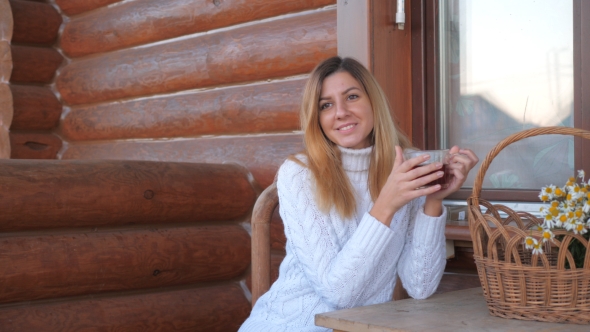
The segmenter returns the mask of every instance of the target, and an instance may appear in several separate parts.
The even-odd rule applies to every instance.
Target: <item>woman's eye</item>
[[[358,95],[357,95],[351,94],[353,95],[349,95],[348,98],[349,100],[353,100],[358,98]]]
[[[321,104],[319,108],[321,109],[319,110],[323,110],[329,107],[330,107],[331,103],[323,103],[325,104]]]

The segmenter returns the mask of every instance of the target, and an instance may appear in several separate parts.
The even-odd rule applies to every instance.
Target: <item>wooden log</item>
[[[251,25],[235,29],[147,47],[127,50],[71,62],[62,69],[56,81],[56,86],[65,102],[74,105],[163,93],[203,87],[281,77],[306,73],[315,67],[319,61],[337,53],[336,44],[336,10],[330,9],[299,16]]]
[[[14,107],[14,115],[11,127],[12,130],[50,130],[58,126],[62,110],[62,105],[52,91],[48,87],[43,87],[20,85],[11,85],[11,89],[13,97]]]
[[[445,230],[445,235],[446,239],[451,240],[473,241],[472,240],[471,236],[468,225],[463,226],[455,225],[446,225]]]
[[[137,230],[116,230],[58,233],[42,233],[31,235],[3,237],[0,241],[0,259],[2,287],[0,303],[9,303],[118,291],[137,290],[168,286],[186,285],[199,282],[227,280],[243,274],[250,264],[250,237],[243,227],[237,225],[141,229]]]
[[[41,3],[32,1],[10,0],[10,4],[14,21],[14,28],[13,32],[12,43],[20,43],[42,45],[53,45],[57,39],[60,26],[62,22],[62,17],[52,5],[48,3]]]
[[[299,126],[299,106],[305,81],[301,79],[220,89],[187,94],[128,101],[83,107],[73,107],[61,122],[61,136],[66,140],[108,140],[130,138],[155,138],[246,133],[259,133],[297,130]]]
[[[12,58],[11,47],[9,41],[4,41],[0,40],[0,83],[5,83],[9,82],[11,76],[13,64]]]
[[[256,195],[249,181],[247,172],[243,167],[236,165],[199,164],[143,161],[116,161],[94,160],[57,161],[3,160],[0,166],[0,231],[13,231],[45,228],[145,224],[181,223],[206,221],[237,220],[246,217],[254,203]]]
[[[60,39],[60,46],[68,56],[73,57],[105,52],[172,38],[253,21],[299,11],[313,9],[336,3],[336,0],[303,0],[299,1],[285,0],[252,0],[248,1],[238,0],[213,1],[173,0],[164,1],[158,0],[147,0],[123,3],[119,6],[104,9],[73,19],[66,23]]]
[[[54,49],[50,48],[40,47],[21,46],[11,45],[13,67],[11,79],[11,83],[30,83],[47,84],[51,83],[55,75],[56,71],[63,61],[63,56]]]
[[[187,331],[237,331],[242,322],[248,317],[251,308],[240,287],[236,282],[203,288],[189,288],[121,296],[99,297],[90,297],[65,301],[20,304],[0,308],[0,321],[2,321],[2,331],[9,332],[35,331],[54,332],[99,331],[146,331],[163,332],[174,331],[178,332]]]
[[[6,41],[10,42],[12,38],[13,30],[13,20],[12,11],[8,0],[0,0],[0,41]]]
[[[271,184],[279,167],[288,156],[302,150],[302,138],[300,134],[282,134],[278,135],[244,136],[185,139],[174,141],[139,141],[109,142],[69,144],[61,159],[122,159],[145,160],[176,161],[200,163],[236,163],[244,166],[250,171],[260,187],[265,188]]]
[[[48,133],[34,133],[11,131],[9,135],[10,136],[11,156],[12,159],[56,159],[58,153],[62,146],[62,140],[54,134]]]
[[[0,82],[0,159],[6,159],[10,158],[11,152],[11,144],[10,140],[9,131],[10,125],[12,121],[13,111],[13,107],[12,94],[8,85],[8,84]]]
[[[55,0],[55,2],[65,14],[71,16],[89,11],[96,9],[115,3],[122,1],[123,0]]]

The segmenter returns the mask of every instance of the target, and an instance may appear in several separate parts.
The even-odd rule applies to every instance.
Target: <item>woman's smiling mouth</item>
[[[350,124],[348,125],[347,125],[343,127],[336,129],[340,131],[345,131],[351,129],[355,126],[357,125],[355,124]]]

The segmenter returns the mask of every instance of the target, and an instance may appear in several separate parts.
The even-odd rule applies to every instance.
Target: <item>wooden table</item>
[[[410,299],[325,313],[315,315],[315,325],[333,329],[337,331],[360,332],[419,331],[533,331],[537,332],[546,331],[590,331],[590,326],[586,325],[549,323],[500,318],[490,315],[483,294],[482,289],[478,287],[469,289],[437,294],[425,300],[418,300]]]

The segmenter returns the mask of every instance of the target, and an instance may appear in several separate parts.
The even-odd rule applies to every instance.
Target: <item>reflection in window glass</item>
[[[441,0],[441,34],[440,38],[441,76],[441,104],[442,144],[448,146],[458,145],[474,149],[482,161],[491,148],[508,135],[530,128],[549,126],[574,126],[573,108],[573,0]],[[512,144],[497,156],[485,175],[484,188],[513,188],[538,190],[549,183],[561,185],[573,174],[573,137],[551,135],[531,138]],[[477,172],[472,172],[466,185],[471,186]]]

